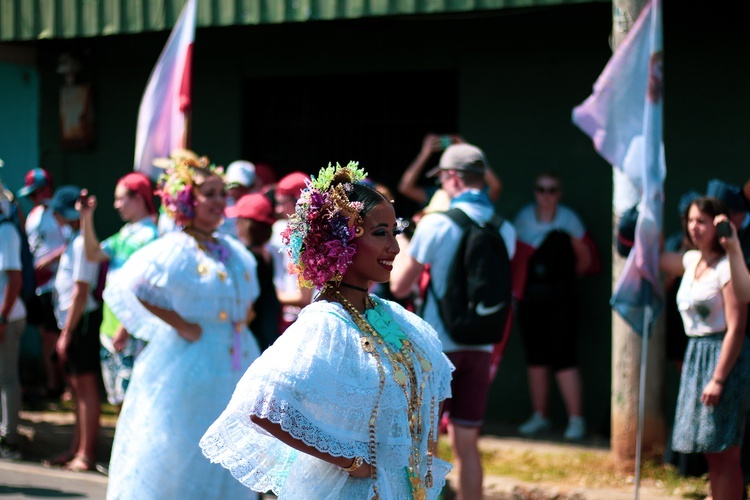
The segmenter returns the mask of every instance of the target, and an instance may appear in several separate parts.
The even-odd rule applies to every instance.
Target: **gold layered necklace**
[[[230,261],[231,254],[229,250],[224,248],[212,234],[192,227],[186,227],[182,230],[193,238],[202,254],[216,261],[216,275],[220,281],[225,282],[228,278],[232,284],[234,291],[235,308],[241,311],[242,305],[240,298],[239,282],[240,272],[236,272]],[[243,326],[242,321],[232,321],[232,344],[229,350],[233,370],[238,371],[242,369],[242,362],[243,344],[242,340]],[[200,276],[206,276],[210,271],[211,267],[201,259],[197,267],[197,271]],[[219,311],[219,319],[223,322],[231,316],[225,308]],[[250,280],[248,273],[244,271],[245,282]]]
[[[435,408],[435,396],[430,397],[430,409],[428,427],[428,443],[426,457],[427,471],[423,479],[419,470],[423,458],[420,449],[424,429],[423,424],[422,409],[427,379],[426,373],[432,371],[432,365],[407,338],[402,340],[400,349],[393,348],[377,331],[362,313],[333,286],[327,284],[322,292],[340,302],[348,312],[361,332],[361,344],[364,351],[372,355],[376,361],[379,377],[379,384],[377,402],[371,413],[368,430],[369,443],[368,450],[373,482],[374,498],[379,498],[377,487],[376,426],[379,408],[379,402],[385,386],[386,376],[383,358],[391,365],[394,380],[403,391],[407,404],[408,427],[412,443],[409,458],[408,472],[412,496],[416,500],[426,499],[426,490],[433,486],[432,466],[432,436],[434,432],[431,421]],[[365,301],[366,306],[374,307],[374,300],[368,295]],[[423,374],[420,380],[414,363],[419,363]]]
[[[216,241],[212,233],[198,229],[192,226],[187,226],[183,228],[183,231],[195,239],[199,244],[203,244],[208,241]]]

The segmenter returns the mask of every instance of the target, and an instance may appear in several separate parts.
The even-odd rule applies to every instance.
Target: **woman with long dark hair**
[[[660,262],[662,269],[674,275],[683,275],[677,295],[677,302],[689,340],[682,370],[672,442],[673,450],[683,453],[705,453],[708,464],[712,495],[718,499],[740,499],[742,494],[743,482],[740,460],[740,450],[750,403],[750,343],[744,334],[747,309],[736,297],[729,264],[713,223],[716,216],[728,214],[726,206],[717,198],[701,197],[693,201],[689,207],[686,232],[696,250],[688,250],[684,255],[664,254]]]

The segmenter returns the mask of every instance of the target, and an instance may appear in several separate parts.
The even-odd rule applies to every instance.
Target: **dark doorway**
[[[330,162],[344,164],[351,160],[358,161],[374,180],[384,183],[394,191],[403,171],[416,156],[426,133],[457,133],[457,74],[453,72],[403,72],[391,73],[314,76],[248,80],[244,95],[243,157],[269,164],[281,175],[297,169],[313,174]],[[402,208],[412,210],[415,206],[405,202]]]

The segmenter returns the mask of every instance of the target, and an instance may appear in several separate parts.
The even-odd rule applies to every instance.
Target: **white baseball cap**
[[[228,165],[224,179],[224,184],[228,187],[232,187],[232,185],[237,185],[245,187],[251,187],[255,181],[255,167],[253,163],[242,160],[237,160]]]

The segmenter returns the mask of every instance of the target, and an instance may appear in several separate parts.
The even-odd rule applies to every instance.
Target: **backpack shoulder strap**
[[[499,231],[505,221],[503,217],[498,214],[493,212],[492,216],[490,218],[487,222],[487,225],[489,225]]]
[[[463,229],[465,229],[475,222],[465,213],[461,210],[457,208],[454,208],[442,213],[444,214],[459,225]]]
[[[464,229],[468,228],[472,224],[483,226],[489,225],[499,231],[504,222],[504,218],[498,214],[494,212],[488,221],[482,225],[478,224],[464,212],[458,208],[454,208],[443,213]]]
[[[459,225],[463,233],[460,241],[462,241],[467,229],[475,222],[461,210],[457,208],[454,208],[442,213]],[[437,300],[437,294],[435,290],[431,279],[430,279],[426,288],[426,292],[432,294]],[[422,307],[422,311],[426,305],[426,300]],[[460,242],[459,247],[456,251],[460,250]],[[455,259],[458,256],[454,256]]]

